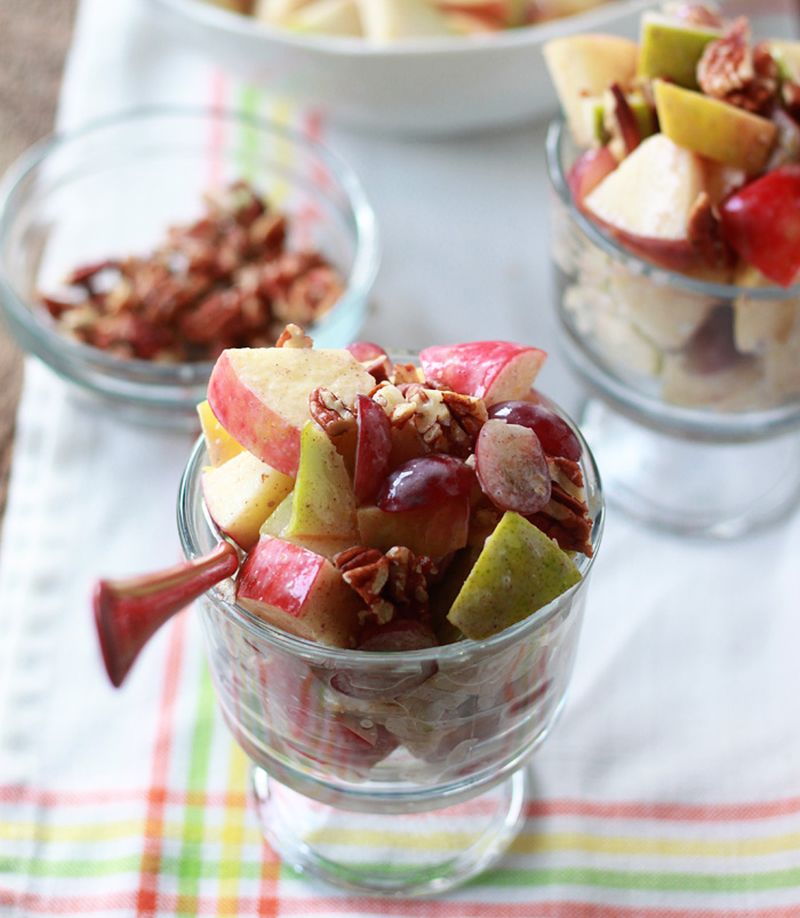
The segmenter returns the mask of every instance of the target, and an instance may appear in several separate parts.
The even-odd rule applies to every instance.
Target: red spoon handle
[[[105,666],[110,680],[115,687],[120,686],[141,650],[153,634],[171,617],[196,599],[211,587],[234,574],[239,565],[238,553],[229,543],[222,541],[207,555],[162,571],[125,580],[101,580],[96,584],[93,595],[93,607],[96,627]]]

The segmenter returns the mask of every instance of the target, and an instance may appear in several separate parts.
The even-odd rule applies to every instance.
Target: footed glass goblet
[[[499,859],[521,826],[527,789],[525,763],[549,732],[563,704],[574,661],[593,559],[577,556],[582,579],[575,586],[510,629],[483,641],[461,640],[448,645],[403,652],[347,650],[323,646],[275,629],[237,604],[231,579],[211,588],[200,601],[210,666],[220,710],[232,733],[252,761],[252,785],[263,832],[270,845],[294,868],[351,890],[398,896],[434,894],[462,883]],[[199,479],[208,457],[200,440],[189,461],[179,490],[178,525],[184,551],[189,560],[208,554],[218,537],[204,510]],[[596,556],[602,533],[603,505],[598,474],[589,449],[576,430],[583,449],[582,467],[593,526],[592,545]]]

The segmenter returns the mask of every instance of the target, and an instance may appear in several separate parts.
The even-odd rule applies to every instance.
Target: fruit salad
[[[539,23],[582,12],[600,5],[605,0],[205,0],[232,11],[253,16],[267,24],[302,33],[363,38],[372,43],[385,44],[405,39],[485,34]]]
[[[352,780],[366,780],[390,753],[408,774],[453,778],[498,762],[543,733],[561,700],[572,661],[582,601],[582,572],[593,552],[593,525],[584,490],[584,456],[580,440],[562,416],[532,386],[546,355],[539,349],[497,340],[426,348],[416,364],[396,361],[377,345],[362,342],[341,350],[317,350],[299,328],[288,328],[275,348],[228,350],[217,360],[200,413],[210,465],[202,473],[201,491],[211,526],[238,546],[242,560],[236,578],[220,586],[222,596],[272,628],[308,639],[308,650],[289,653],[212,610],[208,615],[213,673],[230,725],[249,754],[276,770],[276,749],[287,759]],[[550,603],[554,612],[533,635],[483,650],[484,643]],[[454,658],[410,654],[456,644],[466,649]],[[362,651],[344,659],[328,647]]]
[[[591,561],[600,536],[599,483],[582,439],[552,404],[532,386],[547,355],[538,348],[497,340],[426,348],[413,363],[391,358],[379,345],[361,342],[344,349],[317,349],[299,327],[289,325],[273,348],[225,350],[216,363],[199,413],[204,436],[184,475],[178,515],[188,562],[172,570],[127,581],[100,581],[95,592],[95,618],[106,668],[114,685],[121,684],[143,644],[170,615],[201,595],[211,669],[224,716],[245,751],[280,780],[313,797],[329,781],[458,782],[473,774],[492,781],[543,737],[560,708],[574,659]]]
[[[558,270],[560,308],[569,326],[619,373],[637,381],[648,381],[653,391],[670,403],[723,410],[762,409],[796,400],[800,393],[800,298],[792,293],[800,274],[800,42],[754,39],[747,19],[724,20],[710,7],[680,2],[643,15],[639,42],[596,33],[553,40],[544,50],[576,152],[569,153],[562,138],[561,159],[550,168],[565,175],[569,206],[557,206],[554,230],[554,257]],[[571,212],[575,206],[613,244],[604,248],[580,227]]]

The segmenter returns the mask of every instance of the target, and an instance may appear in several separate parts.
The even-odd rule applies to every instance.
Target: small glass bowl
[[[169,364],[123,359],[63,336],[36,295],[57,290],[66,274],[77,266],[119,256],[148,252],[162,240],[169,225],[195,221],[203,210],[202,194],[243,178],[253,184],[276,207],[290,216],[288,248],[301,244],[319,249],[347,277],[347,290],[338,302],[310,331],[319,346],[342,346],[354,339],[361,325],[380,257],[375,215],[353,170],[319,144],[287,129],[233,112],[210,110],[159,109],[139,111],[103,120],[76,132],[46,139],[25,153],[0,185],[0,303],[12,332],[23,348],[40,358],[55,372],[126,419],[168,425],[193,425],[195,405],[204,398],[212,362]]]
[[[211,590],[200,600],[209,661],[220,710],[233,735],[252,761],[254,793],[265,837],[290,866],[351,890],[405,896],[437,893],[463,883],[498,859],[520,828],[527,789],[525,761],[546,737],[563,705],[573,665],[593,560],[579,555],[580,583],[512,628],[482,642],[467,640],[436,648],[399,653],[352,651],[318,645],[274,628],[236,604],[231,580]],[[183,477],[178,500],[178,528],[186,558],[193,559],[209,551],[219,539],[204,510],[200,477],[208,456],[201,440],[193,451]],[[587,500],[593,521],[592,543],[596,557],[603,529],[603,505],[599,475],[589,450],[581,437]],[[457,832],[458,843],[435,853],[424,846],[430,832]],[[369,843],[348,844],[355,830]]]
[[[687,534],[730,538],[775,521],[796,507],[800,490],[800,288],[748,287],[706,281],[661,268],[626,250],[576,207],[566,177],[578,153],[562,120],[552,123],[546,142],[551,188],[551,238],[555,303],[565,355],[591,392],[582,414],[582,428],[604,470],[606,498],[636,518],[659,527]]]

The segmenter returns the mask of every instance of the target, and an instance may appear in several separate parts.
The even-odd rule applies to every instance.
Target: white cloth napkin
[[[712,906],[717,914],[800,914],[800,805],[800,664],[800,513],[771,532],[726,545],[666,538],[638,528],[611,512],[595,572],[573,682],[563,718],[531,764],[538,799],[553,803],[546,828],[561,840],[534,855],[514,854],[513,865],[602,871],[663,869],[669,876],[784,875],[786,882],[711,883],[707,891],[675,883],[633,886],[562,878],[541,892],[542,900],[577,902],[588,916],[591,903],[637,915],[659,905],[690,915]],[[4,788],[31,787],[62,792],[146,787],[156,734],[151,719],[158,707],[169,633],[158,634],[121,693],[110,690],[100,666],[87,602],[92,581],[100,574],[123,575],[171,563],[180,554],[173,521],[177,482],[190,446],[188,436],[125,427],[74,402],[63,384],[38,364],[28,363],[0,561],[0,803]],[[400,347],[483,337],[522,339],[552,350],[541,387],[572,409],[579,394],[556,352],[548,283],[547,194],[541,126],[491,136],[430,143],[359,137],[329,129],[325,138],[361,175],[382,227],[385,255],[364,337]],[[206,101],[214,69],[162,33],[147,6],[135,0],[83,0],[65,83],[59,126],[70,129],[98,115],[147,104]],[[35,834],[8,839],[0,819],[0,915],[16,894],[44,888],[28,867],[45,851]],[[202,655],[199,634],[190,623],[189,654]],[[3,856],[19,858],[17,871],[2,873]],[[505,892],[497,901],[534,901]],[[409,908],[392,914],[440,914]],[[175,771],[184,766],[177,741]],[[15,819],[28,807],[22,794]]]

